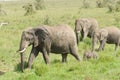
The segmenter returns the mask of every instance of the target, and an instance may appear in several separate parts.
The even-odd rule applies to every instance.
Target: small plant
[[[89,8],[90,6],[90,4],[87,0],[83,0],[83,8]]]
[[[2,5],[0,3],[0,15],[7,15],[7,13],[3,10],[2,9]]]
[[[43,24],[48,25],[50,25],[51,22],[49,16],[46,16],[44,19],[44,20]]]
[[[120,0],[118,0],[116,3],[116,11],[119,12],[120,10]]]
[[[102,0],[97,0],[96,3],[98,8],[102,8],[103,7],[103,3]]]
[[[24,13],[25,16],[34,14],[35,12],[33,8],[33,5],[28,3],[28,4],[23,6],[23,7],[26,11],[25,15]]]
[[[44,0],[36,0],[35,5],[36,10],[38,10],[45,9]]]
[[[114,12],[115,10],[115,5],[110,3],[109,3],[107,7],[108,8],[108,12]]]

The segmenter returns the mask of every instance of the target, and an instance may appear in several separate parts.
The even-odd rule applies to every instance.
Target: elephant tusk
[[[23,50],[22,50],[18,52],[23,53],[26,49],[25,47]]]

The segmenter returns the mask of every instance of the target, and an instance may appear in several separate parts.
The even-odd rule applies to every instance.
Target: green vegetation
[[[50,65],[46,65],[43,58],[41,52],[39,55],[34,61],[32,68],[33,69],[25,69],[25,71],[23,74],[20,70],[19,64],[20,62],[20,54],[15,52],[18,50],[22,31],[27,28],[30,27],[35,27],[37,26],[46,24],[50,25],[65,24],[69,24],[74,30],[74,23],[76,18],[87,17],[92,17],[97,19],[99,23],[99,27],[114,25],[120,28],[120,18],[119,16],[120,12],[108,13],[108,8],[104,7],[105,8],[96,8],[96,1],[98,0],[91,0],[89,4],[90,4],[90,8],[82,8],[83,4],[83,0],[46,0],[44,1],[46,5],[45,4],[46,9],[39,10],[35,11],[36,13],[32,15],[24,16],[25,10],[21,7],[26,4],[30,3],[34,4],[34,0],[28,1],[30,0],[24,0],[24,2],[16,1],[18,2],[0,2],[0,3],[7,14],[7,16],[0,16],[0,22],[9,22],[9,24],[5,25],[0,28],[0,80],[120,80],[120,48],[116,51],[114,51],[114,45],[110,44],[106,44],[105,50],[98,53],[100,58],[96,60],[92,59],[88,61],[83,61],[79,62],[72,57],[74,56],[68,55],[68,62],[64,64],[61,63],[61,55],[51,54],[50,57],[51,63]],[[91,48],[91,39],[87,38],[84,42],[80,42],[78,47],[79,49],[79,54],[82,60],[84,50],[90,50]],[[29,47],[25,53],[25,58],[26,64],[28,59],[31,47]]]

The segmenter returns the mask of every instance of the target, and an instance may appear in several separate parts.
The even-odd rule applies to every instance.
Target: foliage
[[[89,4],[88,0],[83,0],[83,8],[89,8],[90,6],[90,2]]]
[[[0,3],[0,16],[7,15],[7,13],[2,9],[2,5]]]
[[[120,10],[120,0],[116,1],[117,0],[113,0],[109,1],[107,5],[108,11],[109,12],[119,12]]]
[[[52,24],[51,23],[51,21],[48,15],[46,16],[45,17],[43,23],[43,24],[48,25]]]
[[[28,4],[23,6],[24,10],[25,8],[26,13],[24,14],[25,16],[34,14],[35,12],[32,4],[28,3]]]
[[[46,9],[45,8],[44,0],[36,0],[35,5],[36,10]]]

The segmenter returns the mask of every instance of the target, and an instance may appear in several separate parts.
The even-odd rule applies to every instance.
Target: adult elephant
[[[61,53],[62,57],[62,62],[66,62],[67,54],[69,53],[75,57],[79,62],[80,60],[78,53],[78,50],[76,41],[76,37],[74,31],[69,27],[71,26],[65,25],[60,25],[53,27],[42,25],[44,26],[39,26],[41,27],[27,29],[24,31],[22,33],[20,45],[19,51],[21,54],[21,67],[23,72],[24,66],[24,61],[23,54],[28,46],[32,45],[32,47],[28,62],[28,67],[31,68],[31,66],[33,62],[33,61],[37,56],[39,52],[42,52],[42,54],[44,58],[46,64],[49,64],[50,62],[49,58],[49,54],[50,52],[55,53]]]
[[[95,43],[97,39],[99,40],[100,44],[99,49],[98,47],[98,51],[104,50],[105,45],[106,43],[111,44],[115,44],[115,49],[116,51],[120,43],[120,32],[119,28],[118,28],[114,26],[110,26],[108,27],[103,28],[96,32],[95,33],[95,34],[92,40],[93,41],[92,44],[92,50],[94,50]]]
[[[76,19],[75,24],[75,30],[74,30],[76,34],[77,42],[78,45],[79,41],[83,41],[85,37],[86,39],[87,36],[91,38],[93,34],[97,29],[98,27],[98,23],[96,19],[92,18],[83,18],[79,19]],[[81,32],[81,36],[80,38],[80,34]]]

